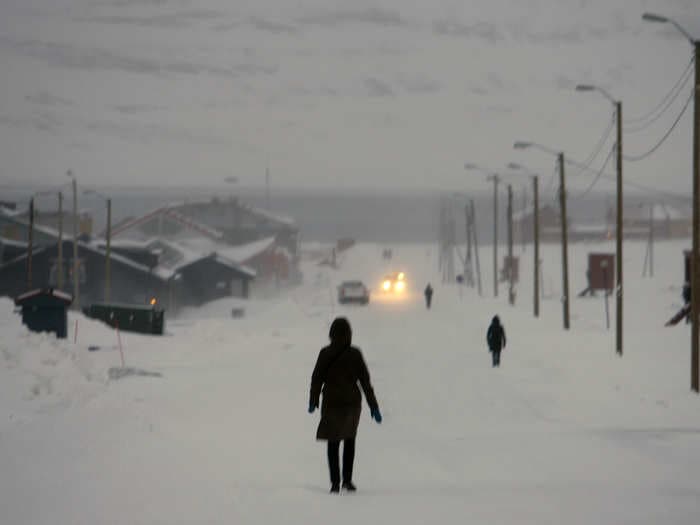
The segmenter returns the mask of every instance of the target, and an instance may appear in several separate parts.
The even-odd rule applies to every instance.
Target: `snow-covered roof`
[[[201,238],[182,241],[172,241],[160,239],[153,240],[150,246],[155,247],[160,245],[166,247],[175,257],[168,259],[162,259],[157,268],[162,270],[176,273],[180,271],[184,268],[206,258],[212,257],[219,263],[246,275],[253,278],[257,275],[256,271],[244,265],[239,261],[231,258],[222,253],[225,247],[210,240]]]
[[[222,247],[216,251],[228,259],[241,263],[245,263],[271,248],[275,243],[275,237],[273,236],[242,245],[227,247]]]
[[[242,206],[248,209],[252,212],[271,221],[283,224],[292,227],[296,227],[296,223],[292,218],[268,211],[260,208],[256,208],[249,206]]]
[[[10,246],[18,248],[27,248],[28,244],[26,241],[21,241],[0,237],[0,244],[7,246]]]
[[[55,289],[51,288],[47,289],[38,288],[33,290],[28,291],[20,295],[15,298],[15,303],[20,303],[25,300],[35,296],[44,295],[50,295],[62,300],[67,303],[71,303],[73,299],[71,295],[62,291]]]
[[[23,214],[14,210],[9,210],[1,206],[0,207],[0,217],[3,217],[10,221],[20,225],[28,229],[30,226],[28,221],[20,216]],[[38,224],[35,222],[33,226],[34,231],[58,239],[59,233],[56,229],[43,225]],[[68,238],[69,239],[73,237],[67,234],[64,230],[63,235],[64,239]]]

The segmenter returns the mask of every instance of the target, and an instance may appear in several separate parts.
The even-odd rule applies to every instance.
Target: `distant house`
[[[110,256],[110,301],[135,304],[146,304],[153,298],[162,302],[170,297],[172,275],[164,272],[153,271],[149,268],[117,254]],[[0,265],[0,295],[15,297],[31,288],[51,288],[58,289],[59,278],[58,243],[40,247],[32,251],[31,266],[31,283],[28,282],[28,255],[26,251],[21,255]],[[79,304],[83,305],[103,301],[105,297],[106,258],[104,251],[83,242],[78,242],[78,274],[80,294]],[[63,291],[72,294],[74,274],[73,269],[73,241],[63,241]]]
[[[248,297],[251,282],[256,276],[255,270],[217,253],[210,246],[193,249],[181,243],[155,239],[145,242],[126,241],[118,240],[110,244],[110,292],[109,301],[133,304],[146,304],[154,300],[170,311],[189,305],[197,305],[226,296]],[[0,238],[0,295],[16,296],[30,288],[59,288],[58,238],[55,231],[43,226],[35,226],[30,273],[29,269],[28,242]],[[81,236],[78,241],[78,274],[80,295],[77,302],[83,305],[105,301],[107,255],[105,241],[91,242],[87,236]],[[63,291],[73,293],[73,240],[63,238]],[[21,237],[28,238],[29,226],[19,218],[0,214],[0,224],[8,224],[21,233]]]
[[[56,210],[48,211],[44,211],[40,209],[35,209],[35,225],[44,226],[53,230],[58,231],[62,222],[63,231],[72,235],[73,231],[74,216],[72,212],[65,210],[60,214]],[[76,228],[78,235],[92,235],[93,231],[93,220],[92,215],[87,211],[83,210],[78,213]],[[16,215],[20,219],[28,223],[29,217],[28,209]]]
[[[689,212],[687,213],[678,208],[673,207],[664,203],[654,203],[649,205],[626,206],[623,213],[624,224],[623,231],[625,238],[648,238],[651,224],[653,224],[653,235],[658,240],[663,239],[686,238],[690,237],[692,232],[692,223]],[[615,235],[616,228],[615,213],[613,208],[608,209],[608,221],[610,225],[611,237]]]
[[[560,243],[562,233],[560,211],[553,206],[545,205],[539,209],[539,227],[540,241],[544,243]],[[575,242],[602,241],[610,237],[610,233],[608,225],[602,222],[586,224],[572,221],[569,216],[568,221],[568,241]],[[514,234],[515,238],[525,242],[532,242],[534,238],[534,230],[533,213],[530,208],[513,214],[514,228]]]
[[[146,241],[153,238],[191,246],[196,244],[200,252],[216,251],[221,254],[226,250],[228,259],[256,270],[258,280],[274,279],[278,281],[292,280],[298,277],[298,252],[299,232],[293,220],[242,204],[238,199],[221,200],[213,199],[209,201],[170,204],[157,209],[141,217],[124,220],[112,228],[113,238]]]
[[[249,297],[250,285],[256,276],[255,270],[217,253],[214,249],[216,245],[209,245],[200,249],[189,246],[183,242],[171,241],[156,238],[141,242],[117,240],[111,246],[112,252],[125,255],[149,268],[153,272],[170,277],[177,285],[172,287],[176,292],[170,300],[171,308],[185,306],[198,305],[227,296],[246,298]],[[102,250],[106,249],[105,243],[101,242],[96,244]]]
[[[28,242],[29,238],[29,224],[26,218],[22,218],[22,212],[10,209],[0,206],[0,237],[8,241],[13,241]],[[36,245],[40,245],[55,242],[58,236],[57,230],[36,223],[33,234],[33,241]]]
[[[540,242],[559,242],[561,237],[561,229],[560,214],[559,210],[549,205],[545,205],[539,209],[539,232]],[[534,238],[534,232],[533,209],[527,208],[513,213],[514,237],[522,242],[533,242]]]

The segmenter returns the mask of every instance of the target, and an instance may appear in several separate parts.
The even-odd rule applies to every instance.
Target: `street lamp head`
[[[578,84],[575,89],[576,91],[585,92],[595,91],[597,89],[594,85]]]
[[[74,174],[73,174],[72,170],[68,170],[66,173],[66,177],[67,176],[71,178],[75,178]]]
[[[466,170],[471,170],[478,169],[478,167],[476,164],[470,163],[466,163],[465,162],[464,167]]]
[[[514,162],[511,162],[506,166],[510,169],[515,170],[522,170],[524,169],[522,165],[519,164]]]
[[[641,18],[645,21],[651,22],[666,23],[669,21],[666,17],[657,14],[649,13],[644,13]]]
[[[528,142],[520,141],[518,141],[513,144],[514,149],[526,149],[532,146],[532,143]]]

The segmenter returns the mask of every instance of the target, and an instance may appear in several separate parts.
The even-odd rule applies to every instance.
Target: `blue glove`
[[[317,407],[314,403],[310,402],[309,405],[308,409],[308,413],[311,414],[314,412]]]
[[[382,421],[382,416],[378,408],[374,409],[371,409],[371,416],[379,425]]]

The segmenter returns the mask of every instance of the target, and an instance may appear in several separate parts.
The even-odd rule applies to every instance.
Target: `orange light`
[[[154,296],[150,301],[150,305],[155,305],[157,302],[156,298]]]

